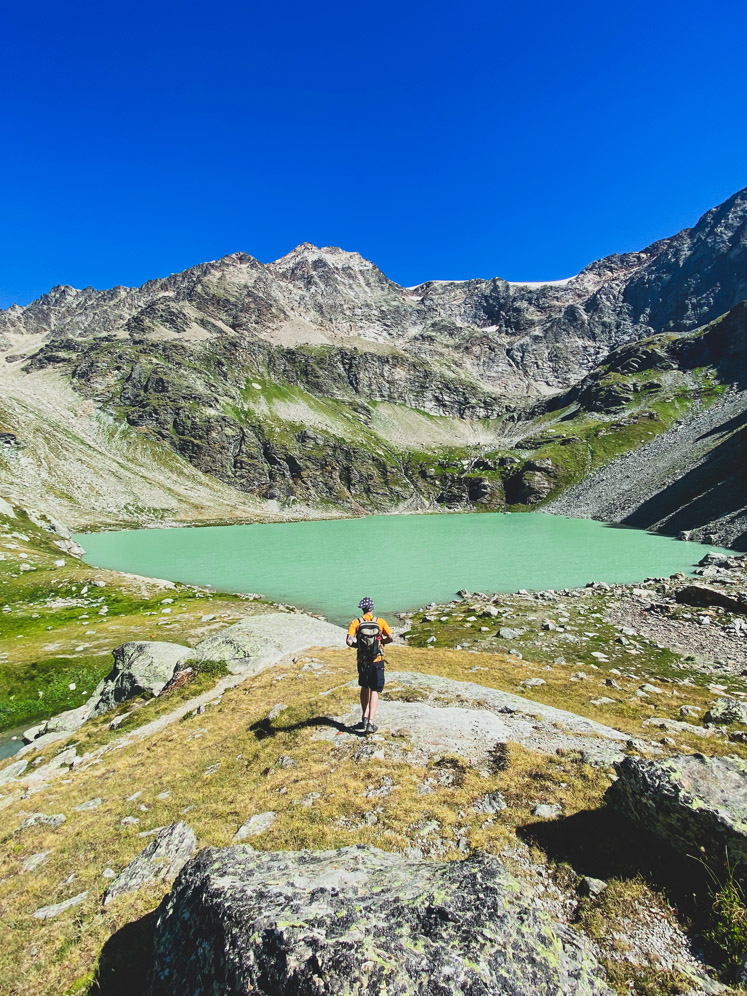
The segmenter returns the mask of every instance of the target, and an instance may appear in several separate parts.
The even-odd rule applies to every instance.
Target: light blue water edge
[[[459,589],[488,592],[574,588],[595,581],[626,583],[683,572],[689,575],[706,552],[722,549],[635,529],[586,520],[539,513],[447,513],[424,515],[376,515],[368,517],[238,525],[128,530],[75,536],[86,552],[85,561],[94,566],[236,592],[260,592],[270,600],[288,603],[324,615],[332,622],[345,623],[356,614],[360,597],[371,595],[380,614],[413,610],[429,603],[451,600]]]

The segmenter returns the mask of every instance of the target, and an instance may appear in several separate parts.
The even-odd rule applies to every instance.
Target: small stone
[[[83,902],[88,897],[88,892],[85,891],[69,899],[59,903],[37,909],[32,915],[38,919],[50,919]]]
[[[28,764],[28,760],[22,759],[9,765],[0,772],[0,784],[3,784],[13,779],[19,778],[25,770]],[[28,743],[35,738],[30,737]],[[24,739],[26,739],[27,734],[24,734]],[[41,729],[39,726],[33,729]],[[26,731],[30,733],[32,731]]]
[[[578,891],[583,896],[595,897],[600,895],[608,888],[608,883],[603,880],[589,876],[584,876],[579,884]]]
[[[120,727],[123,722],[130,716],[132,715],[132,711],[128,711],[119,715],[112,720],[109,724],[109,730],[115,730]]]
[[[118,875],[104,895],[103,902],[105,906],[119,895],[134,891],[149,883],[175,877],[197,848],[197,839],[191,828],[182,821],[161,830],[157,837]]]
[[[89,800],[75,807],[74,806],[75,811],[88,811],[97,809],[102,804],[102,800],[100,797],[96,797]]]
[[[44,825],[49,826],[55,829],[65,822],[66,818],[64,814],[58,814],[48,815],[40,813],[34,813],[24,819],[18,828],[20,830],[39,825]]]
[[[532,811],[532,815],[538,819],[547,820],[554,820],[559,818],[562,814],[563,810],[561,804],[536,804]]]
[[[641,685],[639,690],[643,692],[647,695],[652,695],[650,694],[658,695],[663,694],[663,690],[649,683],[645,683]]]
[[[250,817],[238,830],[232,839],[234,843],[243,841],[248,837],[257,836],[265,832],[271,828],[277,818],[277,813],[273,811],[267,811]]]
[[[521,687],[531,688],[538,687],[546,684],[546,680],[535,676],[534,678],[528,678],[520,682]]]
[[[33,854],[26,858],[22,864],[21,869],[22,872],[30,872],[34,870],[46,861],[51,852],[50,849]]]
[[[505,799],[501,792],[496,790],[483,796],[474,802],[471,808],[473,812],[494,815],[507,808]]]
[[[318,792],[309,792],[300,800],[299,804],[306,807],[311,807],[322,795]]]

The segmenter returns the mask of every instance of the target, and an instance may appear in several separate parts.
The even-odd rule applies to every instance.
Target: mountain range
[[[400,287],[359,254],[304,244],[270,264],[240,252],[134,288],[86,289],[59,286],[26,306],[0,311],[0,494],[63,517],[78,527],[445,508],[508,509],[536,508],[594,516],[747,548],[744,478],[747,301],[747,188],[706,213],[692,228],[633,253],[605,257],[566,280],[526,284],[501,280],[429,281],[415,287]]]

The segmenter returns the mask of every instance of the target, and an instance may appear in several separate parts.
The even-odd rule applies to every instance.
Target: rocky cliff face
[[[590,416],[641,409],[645,385],[604,379],[597,368],[609,362],[636,362],[635,344],[659,334],[681,336],[717,318],[747,298],[747,193],[745,189],[705,215],[694,227],[640,251],[597,261],[569,280],[533,285],[500,280],[430,281],[413,288],[400,287],[359,254],[305,244],[267,265],[241,252],[135,288],[117,287],[104,291],[58,287],[26,307],[0,312],[0,343],[8,363],[21,366],[28,378],[55,370],[99,411],[174,450],[201,472],[259,499],[369,510],[404,506],[537,504],[572,482],[557,461],[521,440],[531,434],[525,420],[545,415],[558,397]],[[740,376],[726,361],[729,337],[707,361],[723,383]],[[22,447],[23,431],[0,406],[3,428]],[[667,355],[674,370],[694,367],[684,353]],[[671,384],[658,381],[647,390],[665,393]],[[514,467],[508,454],[517,446],[524,451]],[[688,383],[694,402],[702,385]],[[480,474],[478,461],[492,468]]]
[[[142,335],[158,338],[219,339],[228,333],[292,343],[361,341],[405,348],[427,358],[447,361],[508,395],[569,386],[613,347],[653,332],[689,330],[716,318],[747,297],[747,188],[703,216],[695,226],[640,252],[608,257],[592,264],[570,280],[540,284],[512,284],[503,280],[431,281],[413,288],[400,287],[356,253],[304,244],[274,263],[264,264],[241,252],[135,288],[117,287],[104,291],[58,287],[25,308],[14,307],[0,315],[0,331],[9,338],[22,332],[57,339],[113,334],[126,338]]]

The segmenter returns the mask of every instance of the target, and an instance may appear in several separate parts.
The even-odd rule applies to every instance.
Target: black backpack
[[[356,635],[357,639],[357,656],[358,664],[364,666],[371,665],[379,655],[381,651],[381,629],[377,620],[367,620],[360,618]]]

